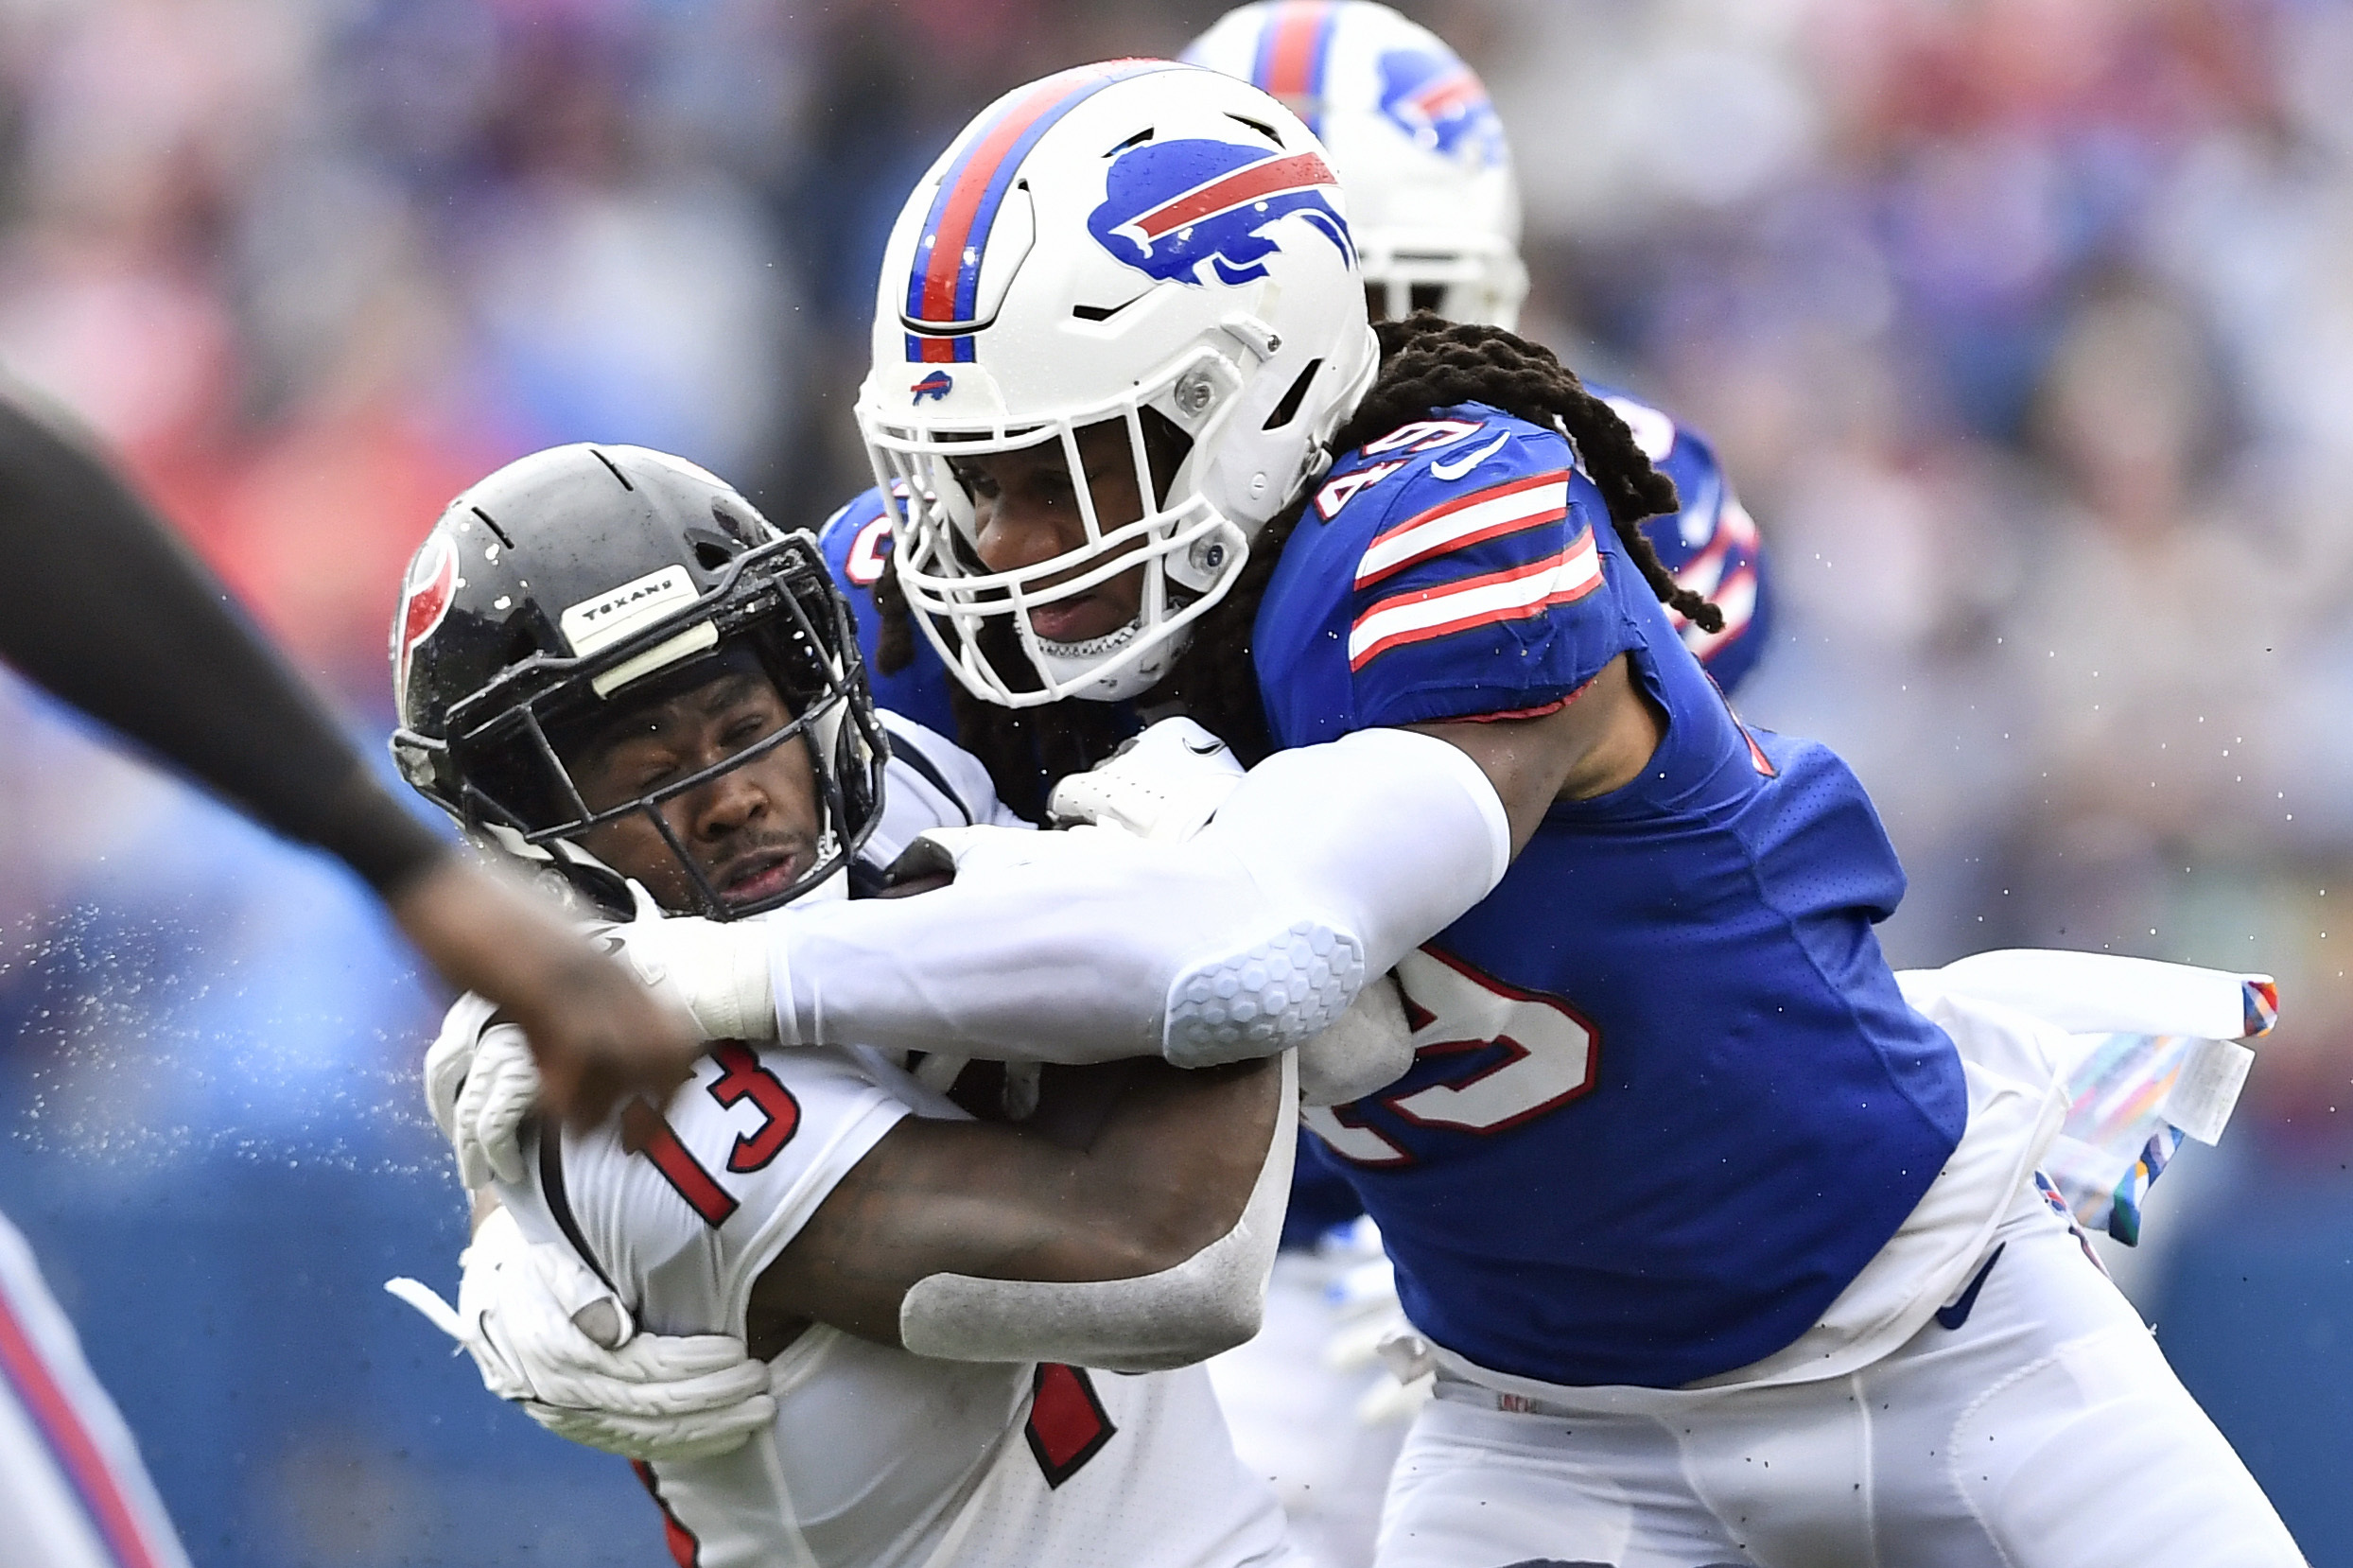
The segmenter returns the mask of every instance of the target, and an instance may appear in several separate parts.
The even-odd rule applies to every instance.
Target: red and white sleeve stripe
[[[125,1425],[84,1361],[72,1329],[38,1276],[29,1250],[10,1225],[0,1219],[0,1560],[42,1563],[44,1568],[187,1568],[188,1564]]]
[[[1715,602],[1724,617],[1721,630],[1712,634],[1700,631],[1671,606],[1666,610],[1670,620],[1693,654],[1704,660],[1745,632],[1755,612],[1758,589],[1754,562],[1759,540],[1756,523],[1736,499],[1728,498],[1721,510],[1708,546],[1675,573],[1677,584]]]
[[[1565,517],[1568,510],[1568,471],[1558,471],[1522,478],[1448,500],[1375,534],[1359,564],[1353,583],[1359,590],[1431,557]]]
[[[1602,569],[1592,529],[1586,528],[1559,553],[1520,566],[1397,595],[1374,602],[1353,620],[1349,642],[1350,669],[1355,671],[1387,649],[1454,634],[1475,626],[1532,617],[1554,605],[1578,600],[1602,584]]]

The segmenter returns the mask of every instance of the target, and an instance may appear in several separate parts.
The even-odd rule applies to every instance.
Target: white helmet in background
[[[1521,204],[1504,131],[1479,78],[1434,33],[1372,0],[1260,0],[1228,13],[1185,52],[1185,60],[1246,79],[1289,106],[1325,144],[1345,189],[1366,279],[1376,315],[1396,319],[1426,306],[1455,321],[1515,327],[1528,281],[1520,254]]]
[[[1005,95],[967,126],[908,199],[886,249],[874,331],[873,364],[856,409],[894,523],[893,563],[918,619],[961,682],[985,700],[1019,707],[1072,697],[1122,701],[1164,676],[1198,617],[1231,589],[1255,534],[1329,464],[1328,441],[1369,384],[1378,361],[1341,193],[1320,145],[1290,111],[1242,81],[1172,61],[1124,61],[1068,70]],[[1059,443],[1088,538],[1084,546],[1026,567],[989,573],[975,550],[975,514],[956,460]],[[1126,627],[1081,644],[1039,637],[1030,611],[1087,593],[1138,566],[1144,572],[1140,612]],[[1112,421],[1124,427],[1144,515],[1105,526],[1079,462],[1078,432]],[[1153,481],[1146,429],[1182,438],[1185,452],[1163,494]]]

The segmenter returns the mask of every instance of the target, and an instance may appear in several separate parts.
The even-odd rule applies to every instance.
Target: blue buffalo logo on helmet
[[[1380,111],[1416,143],[1447,157],[1463,156],[1475,165],[1486,167],[1503,156],[1503,130],[1482,81],[1467,65],[1450,54],[1420,49],[1399,49],[1383,52],[1378,61],[1382,83]]]
[[[1088,230],[1115,258],[1161,281],[1206,284],[1199,271],[1206,263],[1222,284],[1237,285],[1266,276],[1265,258],[1283,248],[1272,232],[1285,218],[1299,217],[1353,262],[1354,253],[1347,224],[1329,197],[1338,182],[1317,151],[1287,153],[1209,139],[1183,139],[1138,146],[1121,154],[1108,172],[1106,199],[1088,218]]]
[[[912,402],[918,405],[928,398],[944,402],[952,389],[952,381],[949,373],[943,370],[933,370],[911,386]]]

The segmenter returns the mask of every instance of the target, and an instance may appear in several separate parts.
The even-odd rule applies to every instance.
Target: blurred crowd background
[[[2083,946],[2278,974],[2284,1017],[2222,1148],[2186,1150],[2121,1277],[2320,1565],[2353,1563],[2353,996],[2330,907],[2353,894],[2353,7],[2341,0],[1456,0],[1406,5],[1485,75],[1514,141],[1527,200],[1531,333],[1705,431],[1765,531],[1783,614],[1745,710],[1842,749],[1877,797],[1913,880],[1886,941],[1900,964],[2018,944]],[[850,423],[882,236],[909,184],[967,117],[1006,86],[1082,59],[1174,51],[1224,8],[1200,0],[0,0],[0,365],[86,420],[375,745],[391,723],[384,649],[396,576],[444,500],[495,464],[544,444],[594,437],[676,449],[741,483],[781,523],[812,525],[867,480]],[[413,1074],[441,1003],[353,883],[133,764],[0,672],[0,1202],[25,1226],[203,1565],[659,1562],[658,1519],[621,1463],[567,1448],[482,1396],[470,1368],[376,1285],[400,1271],[452,1288],[462,1223]]]

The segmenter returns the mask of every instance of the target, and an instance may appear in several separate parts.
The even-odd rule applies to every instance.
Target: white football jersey
[[[672,1558],[699,1568],[1224,1568],[1297,1563],[1274,1493],[1239,1462],[1203,1368],[1128,1376],[1058,1366],[929,1360],[814,1324],[771,1362],[777,1420],[745,1447],[715,1458],[636,1467],[662,1507]],[[841,1179],[903,1116],[965,1117],[876,1051],[717,1045],[661,1117],[641,1101],[594,1130],[531,1141],[531,1179],[497,1193],[533,1241],[565,1241],[614,1287],[648,1333],[744,1334],[752,1286]],[[1002,812],[976,764],[927,731],[894,722],[893,811],[876,835],[892,853],[924,827],[960,825],[957,810],[985,823]],[[901,787],[911,740],[933,765],[920,788]]]
[[[1063,1367],[932,1361],[814,1325],[772,1361],[776,1425],[729,1455],[640,1468],[665,1510],[673,1556],[695,1568],[785,1564],[926,1568],[1224,1568],[1293,1562],[1273,1492],[1240,1465],[1202,1368],[1128,1377]],[[591,1131],[532,1141],[532,1180],[498,1193],[533,1240],[569,1240],[654,1333],[744,1333],[751,1287],[840,1179],[904,1115],[959,1115],[874,1052],[752,1048],[721,1044],[660,1118],[642,1105]]]
[[[998,799],[985,769],[978,759],[926,726],[886,708],[877,710],[892,744],[881,814],[862,851],[862,858],[886,869],[919,833],[931,828],[976,825],[1024,828],[1032,826]]]

